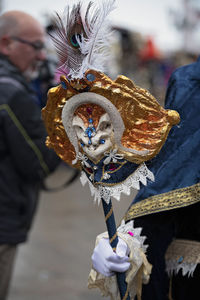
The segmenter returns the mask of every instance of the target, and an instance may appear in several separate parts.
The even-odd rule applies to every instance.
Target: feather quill
[[[90,68],[99,71],[104,71],[109,55],[109,51],[111,31],[110,24],[107,17],[111,11],[115,8],[114,6],[115,0],[102,0],[100,1],[96,0],[95,2],[82,0],[77,2],[76,4],[68,5],[65,10],[62,19],[57,13],[55,23],[55,31],[51,36],[58,54],[60,63],[60,67],[58,69],[58,73],[66,75],[70,78],[82,78],[86,70]]]

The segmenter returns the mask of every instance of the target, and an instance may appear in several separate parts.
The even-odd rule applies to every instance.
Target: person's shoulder
[[[200,61],[197,61],[187,65],[184,65],[176,69],[172,74],[170,78],[170,81],[174,81],[178,82],[183,81],[188,81],[195,77],[197,74],[198,69],[200,74]]]
[[[169,80],[166,94],[165,103],[165,108],[169,108],[177,110],[181,109],[180,108],[180,102],[183,108],[183,103],[189,103],[186,101],[191,98],[191,94],[194,90],[195,87],[195,98],[193,94],[192,100],[195,101],[196,97],[198,94],[200,90],[199,79],[200,81],[200,60],[197,60],[196,62],[186,65],[180,67],[175,70],[172,74]]]
[[[28,85],[25,79],[19,70],[13,65],[4,57],[0,56],[0,91],[2,98],[3,101],[5,101],[4,97],[8,100],[10,98],[16,93],[24,93],[28,92]]]
[[[1,76],[1,73],[0,75],[0,90],[6,92],[11,95],[14,93],[23,92],[26,90],[22,83],[14,77],[10,76]]]
[[[23,83],[14,76],[1,76],[0,74],[0,95],[1,93],[0,105],[4,107],[5,106],[15,114],[20,115],[21,117],[25,114],[27,115],[40,116],[41,112],[39,107],[34,100],[34,96],[32,90],[30,90],[23,85]]]
[[[19,81],[12,77],[8,76],[1,76],[0,74],[0,93],[1,95],[0,100],[0,104],[9,104],[14,101],[20,101],[20,99],[22,100],[27,97],[28,93],[27,91]]]
[[[23,82],[23,76],[18,75],[14,74],[3,74],[3,76],[0,72],[0,87],[1,101],[0,99],[1,104],[5,103],[10,104],[16,102],[19,104],[25,102],[33,102],[32,98],[33,96],[33,91],[25,80]]]

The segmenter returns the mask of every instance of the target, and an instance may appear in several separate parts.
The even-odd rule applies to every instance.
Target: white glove
[[[94,269],[105,276],[110,276],[114,275],[114,272],[123,272],[127,271],[130,266],[130,262],[128,262],[129,258],[128,255],[130,251],[125,241],[123,241],[119,236],[118,238],[119,240],[117,245],[116,252],[113,251],[111,245],[110,247],[109,240],[106,238],[102,238],[99,242],[97,246],[96,246],[92,255],[92,261]]]

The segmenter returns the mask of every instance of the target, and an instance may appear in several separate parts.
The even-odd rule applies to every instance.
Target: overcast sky
[[[181,40],[180,35],[173,26],[172,20],[169,16],[169,9],[176,9],[180,10],[181,0],[116,0],[116,8],[111,17],[112,22],[116,25],[122,25],[138,31],[144,34],[153,36],[157,45],[162,49],[177,49],[181,44]],[[67,2],[73,0],[36,0],[32,1],[24,0],[3,0],[3,10],[19,9],[30,13],[36,17],[44,24],[44,14],[49,13],[53,15],[55,11],[62,12]]]

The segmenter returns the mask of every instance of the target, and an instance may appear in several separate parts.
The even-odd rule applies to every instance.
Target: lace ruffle
[[[148,169],[144,163],[139,166],[137,170],[123,182],[119,184],[110,187],[106,186],[102,186],[94,187],[92,183],[89,180],[86,175],[82,170],[80,180],[83,186],[87,183],[89,184],[91,195],[94,196],[94,201],[100,203],[102,197],[107,204],[110,202],[110,198],[112,197],[119,201],[120,199],[121,193],[123,193],[130,196],[131,188],[138,190],[140,189],[140,182],[144,185],[148,184],[147,183],[147,179],[154,181],[154,176],[152,172]]]
[[[128,243],[128,241],[130,238],[134,238],[134,241],[137,241],[138,245],[138,247],[142,249],[144,253],[146,252],[148,245],[144,245],[144,241],[146,240],[146,236],[142,236],[141,234],[142,230],[142,227],[134,228],[134,222],[133,220],[126,223],[125,222],[123,219],[120,225],[117,229],[117,232],[124,235],[123,236],[124,241]],[[129,236],[132,235],[133,237]]]
[[[200,262],[200,242],[190,240],[176,239],[172,241],[172,242],[168,248],[165,256],[166,264],[166,271],[167,271],[169,275],[176,274],[181,270],[182,270],[183,277],[184,276],[189,275],[187,276],[192,276],[194,271],[195,271],[196,267]]]
[[[179,271],[182,270],[182,275],[184,276],[188,275],[188,277],[191,276],[193,276],[193,274],[196,268],[197,264],[195,263],[189,263],[185,262],[179,263],[175,260],[168,260],[166,263],[166,270],[170,277],[173,273],[176,274],[178,274]]]

